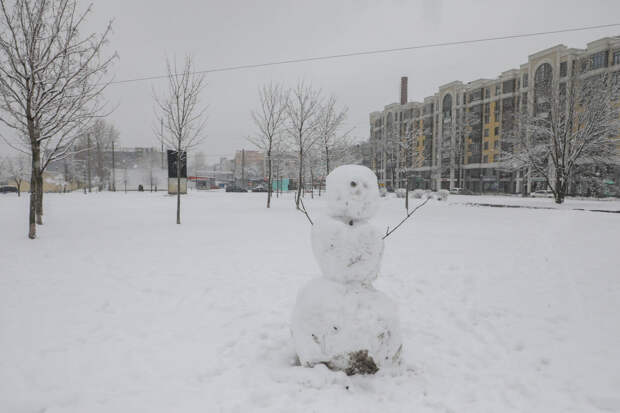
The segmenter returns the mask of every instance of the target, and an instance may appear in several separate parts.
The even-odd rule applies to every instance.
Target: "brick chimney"
[[[408,91],[408,77],[404,76],[405,77],[401,77],[401,81],[400,100],[400,104],[403,105],[407,103],[408,97],[407,95]]]

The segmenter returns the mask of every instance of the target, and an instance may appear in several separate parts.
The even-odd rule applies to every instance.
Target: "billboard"
[[[167,150],[168,168],[168,178],[177,178],[177,151],[171,150]],[[187,178],[187,155],[186,151],[182,151],[181,156],[181,178]]]
[[[177,188],[178,184],[177,173],[177,151],[171,150],[167,150],[168,170],[168,194],[177,194],[178,191],[182,194],[187,194],[187,152],[182,150],[180,162],[180,188]]]

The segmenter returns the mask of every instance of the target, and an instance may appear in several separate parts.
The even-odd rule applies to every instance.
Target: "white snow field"
[[[430,201],[386,241],[381,273],[374,285],[398,303],[404,349],[402,367],[368,376],[347,376],[320,365],[313,368],[297,367],[289,326],[298,289],[320,273],[311,249],[310,226],[305,216],[294,209],[291,195],[273,201],[273,209],[264,208],[266,194],[215,192],[190,193],[182,199],[182,226],[175,225],[175,199],[162,193],[46,194],[46,216],[37,241],[27,240],[27,196],[0,195],[0,413],[196,412],[620,412],[620,279],[619,256],[620,214],[578,211],[465,206],[465,202],[487,202],[489,197],[450,197],[447,202]],[[396,224],[404,215],[403,199],[382,198],[379,212],[373,222],[381,228]],[[313,218],[325,212],[325,199],[305,200]],[[583,201],[589,206],[620,209],[618,202]],[[536,199],[535,205],[552,205],[552,200]]]

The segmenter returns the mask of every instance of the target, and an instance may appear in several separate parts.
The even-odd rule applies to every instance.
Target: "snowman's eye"
[[[358,184],[354,181],[351,181],[350,185],[352,186],[350,187],[356,187],[357,185]]]

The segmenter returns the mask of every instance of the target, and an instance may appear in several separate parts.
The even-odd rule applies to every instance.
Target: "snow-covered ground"
[[[480,196],[456,195],[450,195],[449,199],[450,203],[469,204],[500,205],[514,207],[541,208],[547,208],[569,210],[594,210],[620,212],[620,200],[616,198],[593,199],[589,198],[567,198],[564,203],[559,205],[554,203],[550,198],[539,198],[515,196],[498,195]]]
[[[296,367],[289,326],[298,288],[320,273],[310,248],[310,227],[305,217],[294,210],[291,196],[275,200],[271,211],[264,208],[265,194],[209,192],[191,193],[183,199],[182,226],[175,225],[175,200],[161,193],[47,194],[46,222],[37,241],[26,240],[27,196],[0,195],[0,412],[246,412],[250,411],[303,412],[620,412],[620,273],[618,262],[620,215],[585,211],[474,207],[464,203],[488,203],[491,197],[452,197],[446,202],[429,201],[408,223],[387,239],[382,271],[374,285],[399,303],[405,362],[400,370],[379,372],[376,376],[348,376],[319,367]],[[397,223],[404,216],[403,199],[390,198],[381,200],[381,209],[374,222],[383,227]],[[312,216],[318,216],[325,207],[324,200],[305,201]],[[553,205],[551,200],[517,199],[519,203]],[[606,210],[614,203],[584,201]]]

